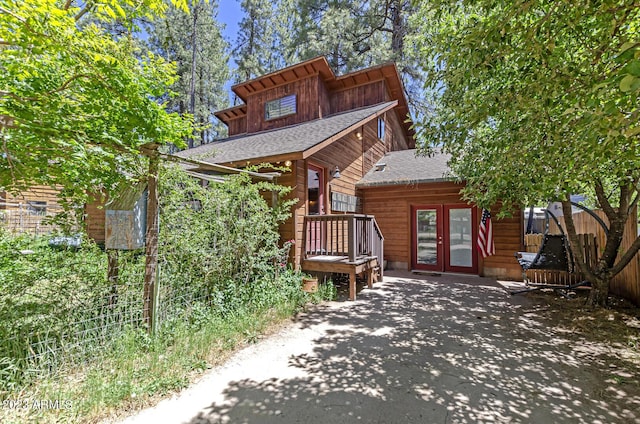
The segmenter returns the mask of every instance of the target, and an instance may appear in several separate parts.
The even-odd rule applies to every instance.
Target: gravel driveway
[[[361,290],[356,302],[334,302],[315,307],[278,333],[239,352],[224,366],[214,369],[195,384],[178,395],[127,419],[125,423],[353,423],[475,423],[488,422],[511,423],[640,423],[640,386],[637,368],[630,363],[621,368],[620,360],[608,346],[588,342],[555,324],[540,312],[546,307],[525,296],[510,296],[492,280],[477,277],[443,276],[421,277],[406,273],[389,274],[371,290]]]

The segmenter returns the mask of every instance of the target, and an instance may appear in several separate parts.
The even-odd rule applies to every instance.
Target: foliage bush
[[[150,337],[141,325],[144,255],[142,251],[118,252],[118,279],[115,286],[107,277],[107,254],[86,238],[79,249],[56,248],[49,245],[48,238],[12,235],[0,229],[0,399],[23,388],[36,376],[26,373],[29,369],[41,373],[56,370],[62,365],[72,368],[93,358],[110,358],[108,362],[138,361],[139,355],[155,355],[185,345],[185,338],[225,328],[236,328],[248,340],[255,339],[259,327],[236,324],[270,314],[274,309],[288,315],[307,302],[333,296],[332,286],[312,296],[301,291],[301,274],[282,266],[282,258],[286,256],[291,242],[279,246],[278,226],[289,216],[290,202],[283,202],[271,207],[265,199],[274,191],[282,198],[288,190],[269,182],[252,183],[247,175],[231,176],[226,183],[213,183],[206,187],[175,166],[162,169],[160,181],[159,308],[157,333]],[[214,335],[209,335],[188,344],[201,345],[192,355],[183,354],[184,370],[202,369],[206,364],[201,358]],[[185,370],[179,376],[159,374],[158,380],[146,389],[157,392],[175,389],[176,380],[183,383]],[[116,401],[129,393],[128,389],[103,381],[107,377],[95,376],[106,388],[105,397]],[[236,336],[220,335],[224,347]],[[126,386],[137,387],[133,381]]]
[[[210,183],[205,187],[197,180],[188,176],[176,166],[163,168],[160,184],[161,227],[159,245],[162,292],[178,290],[187,295],[184,300],[196,300],[206,302],[221,314],[231,314],[243,305],[252,304],[257,307],[278,299],[268,299],[279,294],[279,287],[273,286],[278,268],[277,259],[280,255],[278,226],[289,216],[290,202],[283,202],[271,207],[262,194],[274,191],[281,197],[290,189],[268,182],[253,183],[247,174],[230,176],[225,183]]]

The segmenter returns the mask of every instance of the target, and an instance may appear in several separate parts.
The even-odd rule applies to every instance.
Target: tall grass
[[[156,337],[150,337],[146,332],[132,329],[121,335],[99,361],[91,361],[81,368],[60,372],[56,377],[44,379],[23,394],[34,399],[54,399],[71,400],[73,406],[68,409],[46,410],[22,410],[20,419],[38,422],[91,422],[99,418],[147,406],[161,396],[186,387],[192,378],[212,367],[220,364],[235,350],[249,343],[257,342],[261,336],[295,313],[303,303],[313,299],[308,295],[303,293],[293,298],[281,299],[269,308],[250,308],[238,310],[231,316],[211,313],[203,316],[199,322],[177,321],[168,326],[163,326]],[[296,277],[291,279],[291,284],[296,284],[297,292],[301,293]]]

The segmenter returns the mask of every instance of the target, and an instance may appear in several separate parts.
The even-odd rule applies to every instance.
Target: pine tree
[[[284,66],[284,61],[278,50],[281,44],[276,29],[277,14],[276,10],[277,4],[267,0],[243,0],[241,6],[245,14],[239,25],[239,34],[236,42],[237,60],[238,67],[235,73],[235,82],[239,83],[273,71]]]
[[[223,38],[221,32],[221,24],[217,22],[218,1],[192,0],[189,5],[190,14],[171,8],[164,19],[153,23],[148,27],[149,37],[148,43],[151,50],[176,63],[179,79],[172,89],[179,94],[171,99],[167,99],[167,110],[182,113],[192,113],[196,123],[200,128],[195,135],[194,140],[189,143],[189,147],[210,142],[225,135],[226,129],[213,115],[214,111],[228,107],[228,97],[225,85],[230,78],[228,44]]]
[[[238,67],[234,82],[241,82],[301,61],[324,55],[334,71],[341,74],[392,61],[397,64],[411,105],[422,104],[423,77],[413,52],[411,39],[414,31],[408,21],[413,9],[411,0],[278,0],[271,2],[264,0],[243,0],[242,7],[245,12],[236,46]]]

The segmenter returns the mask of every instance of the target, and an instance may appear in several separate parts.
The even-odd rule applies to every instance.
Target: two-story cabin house
[[[295,266],[311,272],[344,272],[351,276],[351,298],[355,297],[355,275],[364,272],[370,277],[382,274],[383,260],[391,267],[408,270],[450,271],[518,278],[520,274],[512,253],[521,249],[521,220],[494,222],[495,231],[504,230],[496,255],[487,261],[479,260],[475,247],[475,237],[479,218],[475,207],[462,201],[459,194],[461,186],[447,176],[446,157],[415,157],[413,132],[408,117],[408,108],[402,84],[394,64],[386,64],[339,76],[335,75],[324,57],[318,57],[234,86],[232,90],[245,104],[217,112],[216,116],[228,126],[229,138],[181,152],[176,155],[238,168],[267,162],[290,168],[277,182],[293,187],[291,197],[300,199],[293,209],[291,219],[281,227],[282,240],[295,239],[295,248],[291,259]]]

